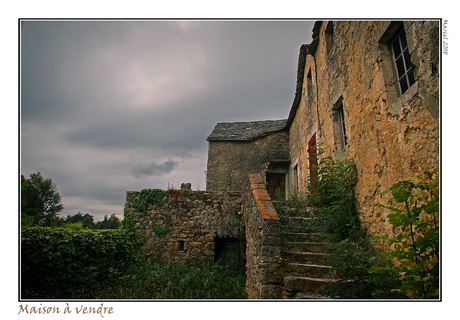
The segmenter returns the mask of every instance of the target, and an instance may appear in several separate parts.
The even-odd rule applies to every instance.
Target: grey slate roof
[[[287,118],[282,120],[272,120],[248,122],[219,123],[214,128],[211,134],[207,137],[207,141],[248,141],[265,136],[273,132],[281,131],[286,127]]]

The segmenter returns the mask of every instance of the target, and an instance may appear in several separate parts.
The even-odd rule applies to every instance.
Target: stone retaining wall
[[[246,265],[247,271],[246,290],[249,299],[279,299],[281,295],[282,274],[280,272],[280,266],[278,262],[280,255],[280,234],[281,228],[280,219],[267,193],[261,174],[253,174],[249,176],[249,182],[243,194],[243,212],[246,234],[246,251],[247,261]]]
[[[133,201],[140,193],[136,191],[131,191],[127,193],[125,208],[126,213],[131,213],[138,227],[137,232],[145,236],[147,240],[141,248],[139,253],[150,253],[152,257],[165,261],[197,260],[206,261],[214,261],[216,249],[216,239],[229,238],[236,239],[243,230],[241,215],[241,192],[218,192],[214,193],[202,191],[196,191],[180,192],[178,196],[169,197],[164,205],[160,207],[149,205],[145,213],[138,211],[133,205]]]

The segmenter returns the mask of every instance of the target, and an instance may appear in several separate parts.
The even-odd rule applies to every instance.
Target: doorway
[[[272,200],[274,200],[279,196],[277,195],[285,196],[285,174],[283,173],[267,173],[266,177],[267,185],[267,191]]]

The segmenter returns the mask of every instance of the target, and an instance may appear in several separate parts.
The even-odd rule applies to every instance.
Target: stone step
[[[330,287],[334,282],[339,281],[335,279],[318,278],[295,276],[289,276],[284,278],[284,290],[291,293],[296,292],[302,292],[308,295],[316,294],[323,295],[324,290]]]
[[[281,234],[283,239],[286,241],[291,242],[323,242],[328,239],[328,236],[326,235],[321,234],[312,232],[282,232]]]
[[[282,257],[285,262],[296,263],[294,262],[301,263],[305,263],[321,265],[325,262],[327,258],[332,255],[325,253],[313,253],[309,252],[291,251],[284,251],[283,249],[282,253]]]
[[[327,249],[330,245],[330,243],[318,242],[285,242],[284,241],[283,246],[286,250],[287,251],[309,252],[318,253],[327,253]]]
[[[317,219],[314,217],[296,216],[281,216],[280,218],[282,223],[311,223],[312,220]]]
[[[300,263],[291,263],[289,262],[284,264],[284,270],[287,275],[294,276],[300,276],[316,278],[324,278],[333,279],[337,278],[337,274],[334,272],[334,268],[330,266],[312,264]]]
[[[300,292],[293,295],[295,296],[289,299],[304,299],[321,300],[333,300],[332,298],[319,294],[310,294],[302,292]]]
[[[283,290],[283,294],[282,299],[299,299],[318,300],[333,300],[333,299],[327,296],[320,294],[301,292],[292,292],[287,290]]]

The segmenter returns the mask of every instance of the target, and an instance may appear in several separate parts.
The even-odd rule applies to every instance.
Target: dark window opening
[[[299,180],[298,169],[298,165],[296,164],[293,170],[293,187],[295,191],[299,191]]]
[[[226,238],[217,237],[213,239],[215,243],[214,258],[215,262],[223,265],[227,265],[236,266],[240,261],[240,244],[237,238],[230,237]]]
[[[406,36],[403,27],[393,40],[390,45],[392,50],[396,76],[398,84],[399,92],[401,95],[408,90],[409,87],[415,83],[414,66],[411,61],[411,57],[409,51]]]
[[[339,118],[341,131],[341,139],[342,147],[344,147],[348,144],[347,139],[345,124],[345,120],[343,106],[338,110],[339,114]]]
[[[310,69],[307,75],[307,97],[309,97],[311,95],[312,91],[312,78],[311,69]]]
[[[179,240],[178,243],[177,247],[179,251],[184,251],[185,247],[185,241],[181,240]]]
[[[341,97],[332,111],[332,119],[333,123],[334,137],[335,149],[340,151],[344,149],[348,144],[348,140],[345,120],[345,116],[343,103],[343,99]]]

